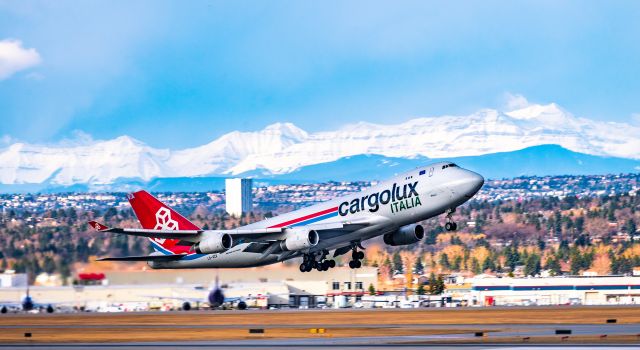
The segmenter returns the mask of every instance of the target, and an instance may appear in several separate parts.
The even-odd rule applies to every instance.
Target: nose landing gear
[[[453,221],[452,216],[456,209],[455,208],[451,208],[446,211],[447,215],[446,216],[447,221],[444,226],[446,231],[453,231],[457,230],[457,224]]]

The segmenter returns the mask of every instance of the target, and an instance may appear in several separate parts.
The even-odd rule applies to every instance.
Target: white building
[[[4,273],[0,274],[0,288],[6,288],[15,287],[26,288],[28,279],[27,274],[23,273],[16,273],[11,270],[9,270]]]
[[[596,305],[613,304],[640,304],[640,277],[634,276],[603,276],[589,277],[582,277],[517,278],[473,278],[467,281],[471,286],[471,291],[461,298],[468,298],[469,305],[488,306],[521,305],[551,305],[574,304]]]
[[[233,216],[238,217],[245,213],[252,211],[252,203],[253,199],[252,192],[252,179],[236,178],[225,179],[226,191],[226,212]]]

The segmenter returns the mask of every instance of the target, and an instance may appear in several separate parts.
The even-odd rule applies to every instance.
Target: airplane
[[[146,297],[156,298],[162,300],[166,299],[182,301],[182,310],[189,311],[192,309],[192,304],[196,304],[197,309],[200,303],[208,303],[211,308],[215,309],[223,306],[224,305],[229,305],[233,306],[239,310],[244,310],[248,307],[246,303],[242,298],[236,297],[225,297],[223,290],[219,285],[218,275],[216,277],[215,282],[215,286],[210,290],[205,299],[201,298],[185,297],[171,297],[156,295],[146,295]]]
[[[0,308],[0,313],[4,314],[8,313],[10,309],[16,310],[20,310],[26,312],[30,312],[36,310],[43,310],[49,313],[53,313],[55,310],[53,304],[37,303],[30,295],[29,287],[27,284],[26,293],[19,303],[14,302],[10,302],[0,301],[0,305],[3,305]]]
[[[237,268],[262,266],[301,257],[300,272],[308,272],[314,269],[322,272],[335,267],[336,261],[327,258],[332,250],[335,257],[351,252],[350,269],[360,268],[364,255],[362,242],[381,235],[386,244],[393,246],[415,244],[424,238],[424,227],[416,223],[446,213],[445,230],[454,231],[458,226],[451,218],[457,207],[473,197],[485,182],[481,175],[448,162],[438,162],[403,173],[360,192],[338,198],[230,230],[203,230],[144,190],[128,194],[128,199],[143,228],[111,228],[95,221],[88,222],[97,231],[148,237],[155,251],[147,256],[109,257],[97,260],[102,261],[146,261],[152,269]]]

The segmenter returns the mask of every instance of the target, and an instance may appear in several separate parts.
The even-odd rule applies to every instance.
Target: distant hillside
[[[305,181],[326,181],[331,180],[340,181],[384,179],[394,175],[431,162],[446,160],[456,162],[461,166],[477,172],[488,178],[511,178],[520,176],[567,175],[565,174],[578,175],[631,173],[640,171],[640,161],[621,158],[595,156],[574,152],[557,145],[542,145],[526,148],[518,151],[497,153],[479,156],[457,157],[442,159],[432,159],[421,157],[410,159],[387,157],[376,155],[362,155],[342,158],[337,161],[307,166],[301,168],[291,173],[273,177],[280,180]],[[258,175],[255,173],[247,173],[243,175]]]

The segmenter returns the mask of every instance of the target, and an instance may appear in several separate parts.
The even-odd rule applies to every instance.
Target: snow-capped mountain
[[[22,184],[45,183],[61,185],[86,184],[109,184],[121,179],[142,179],[246,174],[287,174],[301,168],[359,155],[376,155],[403,159],[465,157],[513,151],[538,145],[555,144],[575,152],[591,155],[632,159],[640,159],[640,127],[622,123],[601,122],[574,116],[555,104],[543,105],[532,105],[510,112],[487,109],[465,116],[448,116],[417,118],[403,123],[382,125],[362,122],[345,126],[339,130],[308,133],[289,123],[277,123],[255,132],[231,132],[203,146],[180,150],[155,149],[126,136],[106,141],[94,141],[87,144],[74,146],[65,145],[47,146],[16,143],[0,151],[0,184]]]
[[[122,136],[112,140],[92,143],[87,145],[54,147],[19,143],[14,144],[0,152],[0,183],[5,184],[49,183],[66,185],[80,183],[94,183],[101,184],[110,183],[119,178],[138,178],[146,180],[156,177],[174,176],[173,170],[165,165],[171,154],[169,150],[155,149],[127,136]]]
[[[229,173],[231,168],[237,164],[252,156],[268,157],[284,151],[294,145],[303,142],[309,138],[308,134],[303,130],[290,123],[275,123],[258,132],[241,132],[235,131],[224,135],[210,143],[199,147],[177,151],[173,153],[167,164],[174,169],[180,169],[181,176],[193,176]]]

